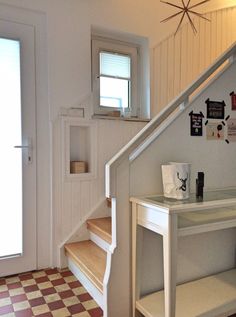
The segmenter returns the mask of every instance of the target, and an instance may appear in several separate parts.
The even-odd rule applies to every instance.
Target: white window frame
[[[138,46],[128,43],[111,39],[103,38],[104,37],[93,36],[92,39],[92,85],[93,97],[94,115],[108,115],[109,117],[109,112],[116,110],[122,110],[118,108],[110,107],[112,108],[100,106],[100,68],[99,70],[100,62],[100,52],[104,51],[112,53],[116,53],[125,55],[129,55],[131,58],[131,79],[130,83],[131,89],[131,98],[130,107],[125,110],[125,115],[137,117],[139,113],[139,108],[138,83]]]

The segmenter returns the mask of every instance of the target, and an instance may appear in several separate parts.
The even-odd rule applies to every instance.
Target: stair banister
[[[116,154],[106,163],[105,170],[106,177],[105,178],[105,191],[106,197],[115,197],[116,190],[115,187],[115,178],[116,168],[124,158],[128,158],[132,152],[136,149],[156,130],[157,130],[156,137],[161,133],[158,133],[158,129],[168,118],[174,111],[181,112],[184,110],[181,106],[212,74],[228,60],[231,63],[235,61],[236,51],[236,41],[232,46],[216,59],[216,61],[211,65],[191,84],[178,96],[173,100],[158,114],[133,138]],[[175,116],[173,116],[171,122],[173,122]],[[166,123],[165,127],[169,126]],[[142,148],[146,148],[144,145]],[[149,142],[147,146],[150,144]],[[169,122],[170,125],[170,119]]]

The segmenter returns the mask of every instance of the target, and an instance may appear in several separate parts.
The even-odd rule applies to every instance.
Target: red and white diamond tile
[[[41,317],[102,317],[103,314],[101,309],[91,297],[80,283],[68,269],[59,272],[57,269],[48,269],[39,271],[22,274],[15,276],[0,279],[0,316],[9,317],[30,317],[34,316]]]

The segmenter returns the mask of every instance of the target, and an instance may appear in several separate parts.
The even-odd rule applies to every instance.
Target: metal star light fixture
[[[185,0],[181,0],[183,6],[177,5],[170,2],[165,1],[161,0],[161,2],[181,10],[176,13],[161,21],[162,22],[166,22],[175,17],[182,14],[181,18],[178,25],[175,35],[178,31],[182,23],[185,16],[186,15],[189,21],[192,28],[194,34],[198,33],[197,32],[197,30],[194,24],[190,14],[195,15],[201,18],[210,22],[210,20],[208,19],[202,14],[195,11],[193,9],[211,0],[205,0],[191,6],[190,5],[191,0],[187,0],[187,4],[185,4]]]

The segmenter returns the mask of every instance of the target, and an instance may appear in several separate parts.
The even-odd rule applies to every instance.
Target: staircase
[[[70,269],[104,311],[104,317],[118,317],[122,316],[127,317],[131,316],[131,300],[130,296],[131,292],[131,267],[130,256],[131,252],[130,239],[131,226],[130,215],[130,193],[139,192],[148,193],[148,188],[147,184],[151,183],[155,184],[157,162],[160,167],[163,157],[154,149],[148,157],[149,161],[144,163],[140,160],[134,164],[136,159],[160,137],[165,137],[166,133],[164,134],[172,124],[176,120],[197,100],[198,95],[192,95],[200,88],[206,88],[212,83],[208,81],[210,76],[215,76],[211,80],[216,79],[234,64],[236,60],[236,43],[221,56],[216,61],[176,98],[171,102],[125,146],[106,164],[106,197],[112,197],[111,210],[111,217],[105,217],[87,220],[87,230],[91,236],[89,240],[66,244],[65,249],[68,260],[68,265]],[[214,72],[219,69],[224,63],[224,67],[216,76]],[[173,135],[172,133],[164,145],[168,144]],[[120,242],[117,247],[116,238]],[[151,158],[155,155],[155,161]],[[145,171],[149,172],[144,175]],[[231,87],[231,91],[235,88]],[[130,167],[132,163],[132,170]]]
[[[70,269],[91,295],[103,310],[104,306],[104,280],[107,263],[107,252],[109,252],[109,247],[112,241],[111,226],[111,217],[104,217],[102,218],[91,219],[87,220],[87,229],[90,235],[90,239],[73,243],[69,243],[65,245],[65,252],[68,259],[68,265]]]

